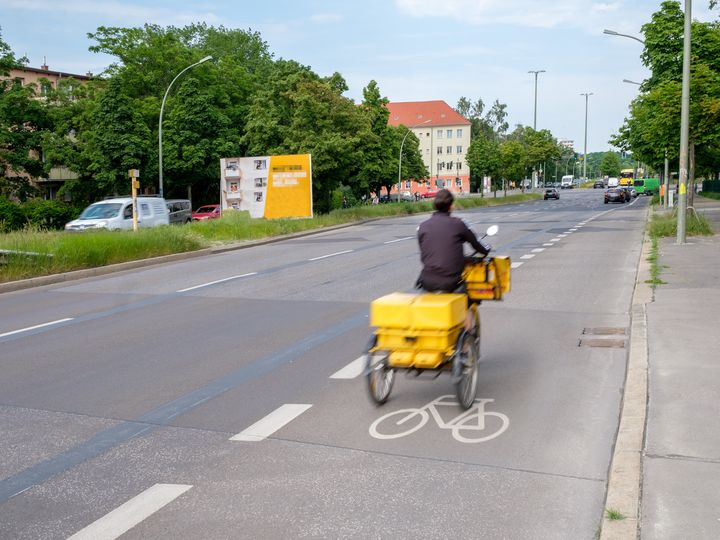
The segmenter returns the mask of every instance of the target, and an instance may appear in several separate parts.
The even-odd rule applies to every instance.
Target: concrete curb
[[[652,287],[645,281],[650,279],[650,264],[647,260],[651,253],[651,242],[646,232],[643,242],[636,278],[636,284],[631,305],[630,348],[617,437],[610,467],[607,491],[599,540],[622,540],[637,539],[639,535],[642,470],[642,461],[645,433],[648,395],[648,350],[646,304],[653,301]],[[607,514],[609,510],[619,512],[624,519],[609,519]]]
[[[216,254],[279,242],[286,240],[323,233],[375,221],[383,218],[374,218],[316,229],[256,240],[247,241],[234,244],[223,245],[199,250],[125,262],[93,268],[78,270],[63,273],[37,277],[3,283],[0,283],[0,294],[31,288],[104,275],[177,261]]]

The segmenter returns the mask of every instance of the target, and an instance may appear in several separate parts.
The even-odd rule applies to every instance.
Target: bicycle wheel
[[[429,414],[423,409],[403,409],[386,414],[379,418],[372,423],[369,428],[370,435],[377,439],[394,439],[409,435],[422,428],[429,419]],[[409,428],[395,433],[382,433],[378,428],[382,422],[402,414],[402,418],[393,423],[396,427],[411,420],[418,419],[417,423],[411,423]]]
[[[477,443],[489,441],[497,437],[507,430],[509,426],[509,420],[507,416],[501,413],[490,411],[483,413],[484,417],[484,425],[488,422],[487,418],[495,418],[499,420],[499,426],[497,421],[493,421],[492,430],[487,435],[483,435],[488,431],[488,427],[482,430],[476,425],[472,425],[470,421],[475,421],[480,413],[471,414],[452,426],[451,431],[453,436],[457,441],[465,443]],[[467,432],[469,436],[462,435],[463,431]]]
[[[455,362],[458,363],[457,372],[459,376],[456,385],[456,392],[459,404],[465,409],[469,409],[474,403],[477,391],[478,375],[478,342],[473,333],[463,332],[460,339],[459,345],[456,351]]]
[[[369,393],[371,398],[376,404],[380,405],[386,402],[393,386],[395,371],[388,367],[389,353],[388,351],[367,352],[366,370],[367,374],[366,377]]]

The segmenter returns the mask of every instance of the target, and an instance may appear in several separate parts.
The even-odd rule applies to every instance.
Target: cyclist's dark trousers
[[[446,278],[434,276],[421,276],[419,281],[422,288],[430,292],[445,292],[449,293],[458,292],[458,288],[465,284],[458,278]]]

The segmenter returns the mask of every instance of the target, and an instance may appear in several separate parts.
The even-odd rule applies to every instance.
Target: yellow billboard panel
[[[252,217],[272,219],[281,218],[304,218],[313,216],[311,158],[310,154],[264,156],[229,158],[221,159],[221,204],[223,210],[233,210],[248,211]]]

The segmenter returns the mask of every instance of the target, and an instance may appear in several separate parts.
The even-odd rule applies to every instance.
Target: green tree
[[[500,148],[500,144],[494,136],[480,136],[473,139],[467,152],[466,159],[469,165],[472,175],[480,180],[486,176],[493,178],[499,178],[501,173],[502,166]],[[478,184],[475,188],[480,187]]]
[[[600,161],[599,170],[601,175],[612,177],[618,177],[621,169],[621,163],[619,158],[616,152],[607,151],[604,155],[601,162]]]

